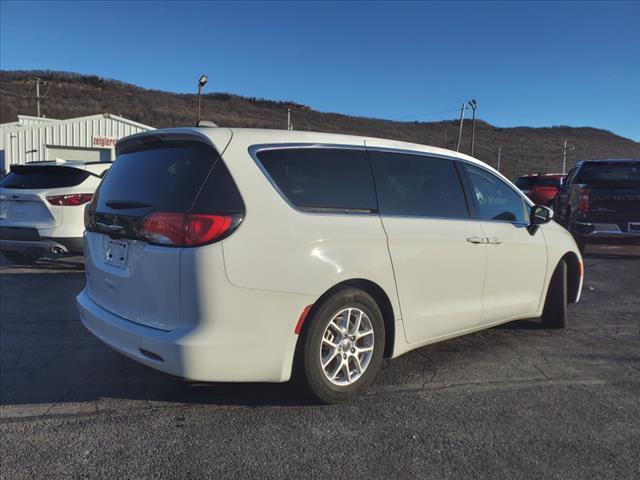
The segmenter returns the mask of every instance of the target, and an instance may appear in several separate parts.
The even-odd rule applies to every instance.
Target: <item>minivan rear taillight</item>
[[[93,197],[93,194],[68,194],[66,195],[47,196],[46,198],[49,203],[53,205],[60,206],[77,206],[85,204],[91,201]]]
[[[209,214],[187,213],[156,212],[147,216],[143,221],[141,234],[148,242],[156,244],[178,246],[196,246],[214,242],[226,237],[232,233],[242,220],[242,214]]]

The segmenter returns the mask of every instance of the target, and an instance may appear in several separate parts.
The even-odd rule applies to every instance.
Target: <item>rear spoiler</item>
[[[74,166],[67,164],[54,163],[46,164],[44,162],[37,165],[31,164],[14,164],[10,166],[10,171],[19,174],[27,174],[37,172],[43,172],[50,173],[62,170],[80,170],[88,174],[97,178],[102,178],[108,169],[101,174],[97,174],[90,171],[88,169],[82,168],[81,164]]]

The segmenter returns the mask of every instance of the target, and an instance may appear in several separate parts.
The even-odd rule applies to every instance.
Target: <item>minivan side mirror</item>
[[[545,206],[539,205],[534,205],[530,211],[530,222],[528,228],[529,233],[533,235],[538,231],[539,226],[545,224],[549,222],[553,219],[554,214],[553,210]]]

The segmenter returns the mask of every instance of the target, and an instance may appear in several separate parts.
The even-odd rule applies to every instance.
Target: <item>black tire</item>
[[[342,403],[351,401],[369,387],[374,380],[382,362],[385,346],[385,329],[383,316],[379,307],[373,298],[364,291],[353,288],[344,288],[335,292],[314,306],[311,317],[306,320],[302,338],[297,367],[302,381],[311,395],[321,402],[329,404]],[[327,327],[331,321],[344,308],[357,308],[366,314],[370,321],[373,331],[373,350],[368,366],[357,380],[350,384],[344,386],[336,385],[329,380],[323,370],[321,362],[321,352],[323,336]]]
[[[551,279],[546,298],[542,316],[542,323],[545,328],[561,329],[566,327],[568,318],[568,298],[567,275],[567,266],[565,261],[561,260],[555,270]]]
[[[19,265],[30,265],[34,263],[42,256],[38,253],[27,252],[11,251],[3,251],[2,253],[4,257],[14,264]]]

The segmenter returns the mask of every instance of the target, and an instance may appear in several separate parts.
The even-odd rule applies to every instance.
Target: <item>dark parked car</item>
[[[566,175],[560,174],[529,174],[517,178],[514,182],[518,188],[534,202],[534,204],[553,207],[555,198],[559,192],[561,188]]]
[[[579,162],[569,174],[564,185],[556,199],[555,209],[556,219],[572,233],[581,251],[590,243],[631,244],[640,244],[640,158],[631,160],[594,160]]]

